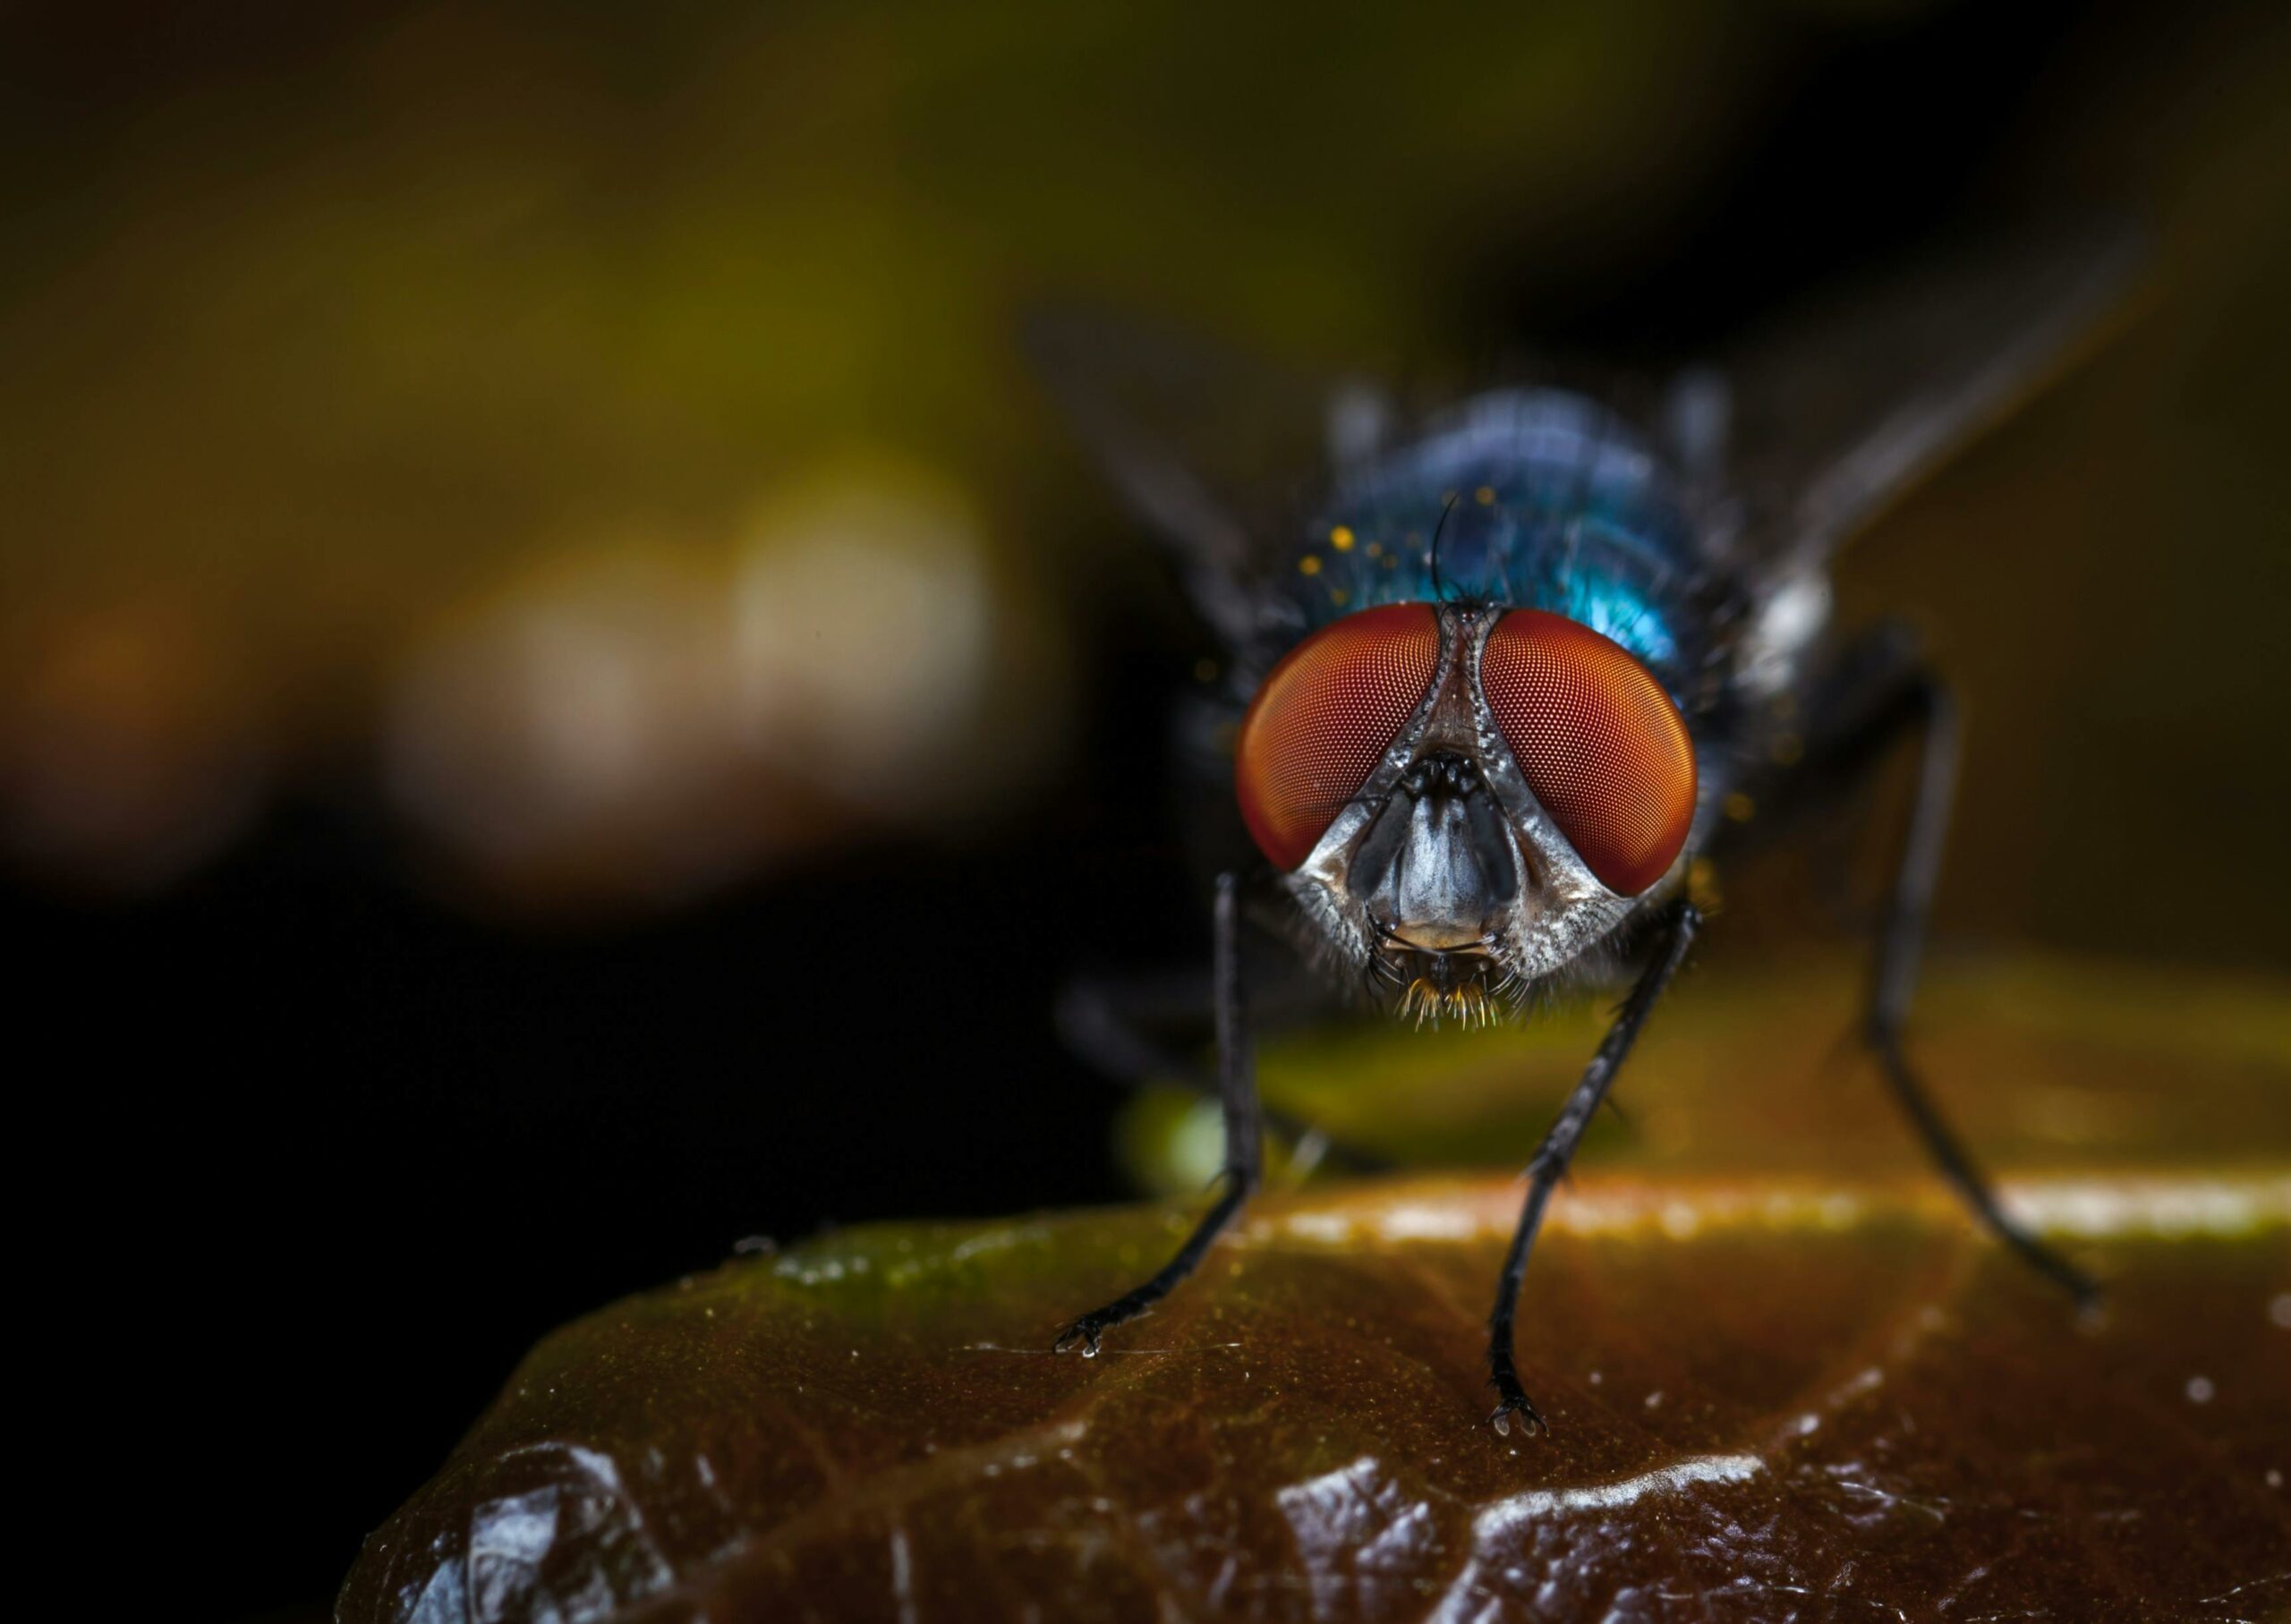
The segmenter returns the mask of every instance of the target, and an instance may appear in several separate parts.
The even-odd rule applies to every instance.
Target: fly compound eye
[[[1618,894],[1635,897],[1667,872],[1685,841],[1696,806],[1697,776],[1692,745],[1682,718],[1665,690],[1637,659],[1608,637],[1563,616],[1537,610],[1513,610],[1498,621],[1485,642],[1479,682],[1492,714],[1537,801],[1599,881]]]
[[[1357,612],[1316,631],[1284,657],[1264,681],[1241,725],[1236,754],[1236,791],[1244,820],[1260,849],[1283,872],[1301,865],[1349,800],[1360,789],[1430,689],[1439,662],[1440,635],[1436,614],[1427,604],[1399,604]]]

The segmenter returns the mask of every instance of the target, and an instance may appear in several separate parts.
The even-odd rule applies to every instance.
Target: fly
[[[1053,1346],[1094,1355],[1105,1332],[1148,1311],[1194,1271],[1260,1181],[1261,1136],[1240,966],[1244,914],[1288,937],[1332,983],[1409,1020],[1482,1024],[1520,1010],[1546,991],[1627,983],[1628,996],[1537,1151],[1488,1322],[1494,1428],[1549,1430],[1521,1384],[1512,1334],[1525,1272],[1546,1203],[1637,1038],[1705,925],[1689,877],[1738,839],[1744,808],[1789,808],[1837,796],[1894,741],[1915,739],[1916,786],[1877,946],[1860,1036],[1914,1133],[1981,1224],[2040,1272],[2088,1304],[2095,1284],[2006,1213],[1912,1069],[1903,1042],[1953,800],[1958,735],[1952,693],[1901,625],[1842,635],[1830,621],[1829,565],[1839,546],[1919,476],[2055,370],[2116,300],[2129,255],[2085,242],[2014,254],[1865,297],[1717,368],[1684,370],[1637,417],[1553,381],[1495,390],[1416,418],[1357,386],[1317,402],[1330,465],[1317,494],[1271,518],[1236,505],[1216,474],[1214,405],[1234,393],[1165,343],[1121,341],[1067,318],[1035,324],[1035,358],[1114,483],[1164,543],[1233,676],[1215,734],[1231,741],[1225,804],[1255,850],[1215,881],[1211,998],[1225,1139],[1223,1189],[1170,1263],[1138,1287],[1074,1320]],[[1150,1046],[1111,994],[1081,1024],[1094,1046],[1134,1070]],[[1154,423],[1190,422],[1194,457]]]

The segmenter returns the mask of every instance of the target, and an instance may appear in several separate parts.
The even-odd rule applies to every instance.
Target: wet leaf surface
[[[2011,1199],[2110,1284],[2105,1314],[2088,1324],[1980,1237],[1912,1163],[1852,1149],[1884,1118],[1864,1078],[1825,1084],[1855,1105],[1729,1073],[1728,1021],[1759,1022],[1743,998],[1699,999],[1632,1078],[1663,1134],[1707,1128],[1691,1169],[1639,1113],[1558,1203],[1530,1274],[1521,1363],[1553,1437],[1491,1433],[1479,1328],[1519,1194],[1512,1179],[1411,1177],[1314,1187],[1266,1198],[1194,1285],[1088,1360],[1045,1352],[1062,1319],[1129,1284],[1175,1244],[1190,1204],[976,1224],[866,1227],[728,1266],[610,1307],[545,1339],[438,1475],[369,1541],[339,1603],[343,1620],[1262,1616],[1286,1619],[2101,1617],[2226,1620],[2291,1617],[2291,1099],[2280,1000],[2250,992],[2240,1040],[2142,1067],[2132,1033],[2156,1012],[2099,982],[1999,970],[2010,999],[1942,998],[1929,1050],[1994,1061],[1957,1081],[1968,1101],[2035,1087],[2091,1109],[2053,1110],[2074,1133],[2008,1135]],[[2159,1090],[2200,1102],[2212,1085],[2249,1108],[2200,1159],[2184,1138],[2133,1166],[2144,1098]],[[1800,1149],[1786,1167],[1716,1118],[1769,1097],[1788,1121],[1817,1106],[1848,1115],[1845,1152]],[[2116,1029],[2098,1045],[2043,1036],[2044,1010],[2115,1005]],[[1708,1077],[1682,1071],[1700,1031]]]

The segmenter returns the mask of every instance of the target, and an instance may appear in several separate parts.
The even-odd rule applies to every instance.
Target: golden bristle
[[[1492,1025],[1492,1010],[1484,989],[1474,981],[1450,991],[1444,1001],[1446,1009],[1466,1031]]]
[[[1428,978],[1418,977],[1410,983],[1401,997],[1397,1012],[1402,1018],[1411,1017],[1419,1030],[1427,1021],[1435,1027],[1452,1020],[1466,1031],[1494,1026],[1497,1011],[1485,987],[1475,980],[1446,990],[1436,987]]]

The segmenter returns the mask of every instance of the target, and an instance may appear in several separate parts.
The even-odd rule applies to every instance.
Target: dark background
[[[55,1504],[190,1615],[317,1611],[362,1537],[432,1468],[537,1334],[611,1297],[716,1261],[739,1236],[800,1237],[830,1222],[1120,1199],[1108,1129],[1120,1097],[1057,1047],[1047,1011],[1074,969],[1181,958],[1203,932],[1163,791],[1164,711],[1203,649],[1173,596],[998,344],[1024,292],[1074,285],[1323,357],[1445,358],[1551,341],[1640,359],[1689,347],[1939,237],[2081,207],[2127,210],[2158,233],[2160,291],[2129,337],[1902,514],[1851,567],[1847,603],[1918,613],[1966,681],[1975,728],[1967,817],[1943,916],[1958,935],[2280,970],[2282,735],[2270,701],[2283,591],[2286,32],[2262,8],[1917,4],[1699,8],[1614,32],[1580,10],[1502,24],[1461,9],[1370,25],[1299,10],[1273,23],[1178,13],[1082,30],[1022,5],[945,21],[674,7],[233,8],[228,15],[22,11],[0,21],[4,405],[18,512],[5,550],[10,693],[43,694],[41,652],[123,582],[193,605],[234,659],[227,680],[160,664],[89,770],[125,801],[82,839],[54,812],[53,718],[12,698],[0,786],[51,811],[16,829],[0,919],[13,951],[24,1327],[52,1358]],[[407,625],[540,555],[566,505],[708,514],[743,466],[802,467],[834,429],[921,452],[970,492],[1045,649],[976,723],[985,739],[1031,706],[1060,720],[956,815],[859,820],[660,887],[644,838],[498,872],[392,803],[377,731]],[[579,171],[555,227],[383,276],[415,313],[370,344],[342,339],[327,313],[370,296],[335,271],[424,234],[502,145]],[[817,317],[847,343],[792,363],[735,333],[697,361],[628,336],[655,308],[796,299],[772,271],[809,217],[772,215],[779,186],[852,230],[821,262],[868,288]],[[601,242],[607,291],[547,342],[581,358],[525,391],[410,387],[383,359],[413,344],[412,376],[464,343],[507,374],[532,360],[490,329]],[[745,63],[759,166],[688,108]],[[247,793],[200,799],[243,714],[262,718]],[[558,392],[587,390],[609,424],[617,388],[647,403],[627,432],[566,425]],[[183,340],[190,312],[245,294],[244,327]],[[341,510],[333,562],[282,515]],[[262,278],[312,242],[316,268],[281,293]],[[213,801],[230,813],[188,848],[169,833]],[[430,516],[519,536],[490,555]],[[114,755],[142,749],[164,769],[122,780]],[[211,410],[212,438],[166,440]]]

